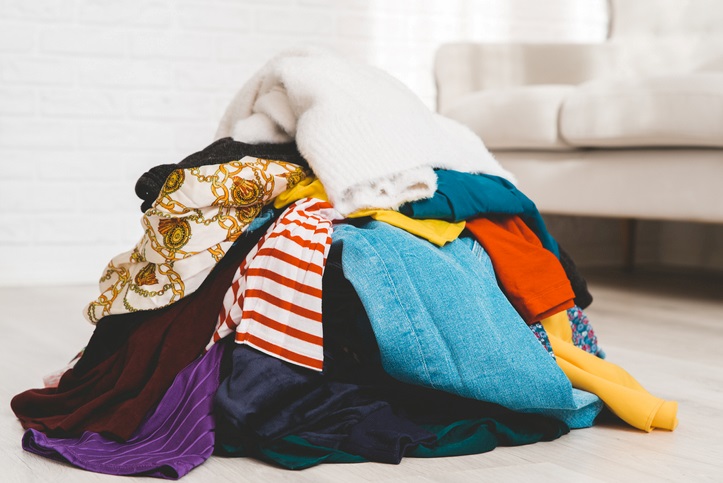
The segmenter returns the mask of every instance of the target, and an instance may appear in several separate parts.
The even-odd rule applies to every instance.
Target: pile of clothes
[[[308,49],[286,52],[272,59],[241,89],[223,117],[215,143],[177,163],[154,166],[137,181],[136,192],[141,199],[143,236],[132,249],[111,259],[100,280],[100,294],[83,311],[96,330],[79,356],[44,387],[16,395],[11,406],[25,429],[22,444],[27,451],[101,473],[179,478],[214,454],[254,457],[285,468],[302,469],[324,462],[399,462],[404,456],[429,457],[482,453],[501,445],[519,445],[556,439],[575,428],[590,427],[603,408],[640,430],[675,429],[677,405],[649,394],[623,369],[605,360],[584,310],[592,301],[583,276],[547,230],[537,209],[470,130],[430,112],[408,89],[384,72],[325,52]]]

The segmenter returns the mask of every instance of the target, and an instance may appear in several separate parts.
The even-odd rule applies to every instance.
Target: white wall
[[[299,44],[322,45],[379,66],[401,79],[429,105],[433,106],[434,88],[431,72],[433,54],[439,43],[452,40],[601,41],[606,33],[605,0],[292,0],[202,1],[142,0],[0,0],[0,285],[95,282],[109,258],[131,248],[141,234],[139,202],[132,191],[137,177],[154,165],[178,161],[211,142],[218,119],[232,94],[275,52]]]

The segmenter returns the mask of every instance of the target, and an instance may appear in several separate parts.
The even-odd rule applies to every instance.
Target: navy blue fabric
[[[398,464],[406,453],[421,445],[431,445],[436,442],[436,435],[402,416],[396,414],[389,404],[385,403],[373,411],[361,417],[353,424],[330,431],[326,428],[319,429],[315,428],[297,435],[313,445],[331,447],[355,455],[361,456],[368,460],[386,463]],[[339,429],[346,432],[340,434]]]
[[[288,363],[260,352],[245,345],[237,345],[233,350],[231,375],[223,381],[216,395],[216,413],[229,425],[267,440],[278,438],[294,432],[300,432],[318,423],[330,414],[340,411],[344,412],[332,425],[338,426],[373,411],[384,404],[364,394],[358,385],[330,381],[317,372]]]
[[[215,412],[217,420],[216,451],[220,454],[258,454],[258,448],[291,434],[296,434],[313,444],[343,450],[374,461],[398,463],[407,449],[423,442],[430,443],[435,440],[434,434],[394,414],[388,402],[376,398],[369,389],[355,384],[332,381],[323,374],[294,365],[262,353],[246,345],[238,345],[232,350],[232,375],[223,381],[215,397]]]

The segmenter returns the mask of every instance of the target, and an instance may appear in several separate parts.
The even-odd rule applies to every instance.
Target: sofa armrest
[[[620,45],[607,43],[585,44],[564,44],[478,43],[469,42],[444,44],[435,52],[434,73],[437,86],[437,110],[439,111],[463,95],[484,89],[536,84],[576,84],[595,78],[612,76],[618,69],[620,61],[623,57]]]

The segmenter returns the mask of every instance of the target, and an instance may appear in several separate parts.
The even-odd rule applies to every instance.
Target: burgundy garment
[[[88,431],[125,441],[132,435],[150,409],[158,403],[178,373],[200,355],[213,334],[224,297],[239,264],[264,231],[259,229],[233,246],[218,264],[196,292],[162,309],[115,315],[114,324],[128,323],[137,327],[128,334],[127,340],[112,353],[86,371],[70,370],[63,375],[57,388],[32,389],[19,394],[12,399],[11,407],[25,429],[35,429],[56,437],[76,436]]]

